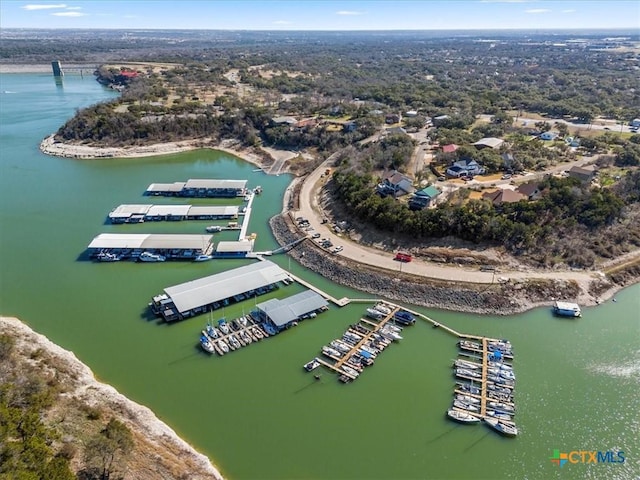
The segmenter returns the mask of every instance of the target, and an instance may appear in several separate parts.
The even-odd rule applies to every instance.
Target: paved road
[[[452,266],[446,266],[435,264],[417,259],[409,263],[402,263],[393,260],[394,253],[385,252],[358,244],[347,239],[333,231],[330,223],[322,224],[323,213],[318,203],[318,192],[328,178],[322,176],[326,168],[331,166],[332,156],[307,177],[302,186],[300,194],[300,209],[293,212],[295,217],[303,217],[307,219],[313,229],[309,234],[316,232],[320,233],[320,239],[329,238],[334,246],[341,245],[345,248],[339,255],[343,256],[361,263],[393,271],[404,272],[429,278],[458,282],[481,283],[487,284],[508,279],[523,279],[527,278],[576,280],[582,283],[586,283],[598,277],[599,273],[576,271],[550,272],[522,271],[508,271],[501,268],[499,272],[485,272],[472,267]]]

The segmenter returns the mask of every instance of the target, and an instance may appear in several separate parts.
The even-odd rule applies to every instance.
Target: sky
[[[329,0],[81,0],[29,1],[0,0],[0,28],[84,28],[252,30],[437,30],[460,29],[522,29],[631,28],[640,30],[640,2],[636,0],[586,0],[576,1],[554,0],[356,0],[349,1]]]

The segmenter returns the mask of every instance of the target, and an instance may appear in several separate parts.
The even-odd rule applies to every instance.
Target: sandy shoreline
[[[7,334],[16,339],[16,345],[21,354],[28,358],[34,351],[41,349],[51,355],[58,365],[64,365],[64,372],[72,372],[73,384],[65,394],[81,399],[90,405],[107,406],[121,413],[121,420],[130,426],[135,431],[142,433],[147,440],[161,451],[168,448],[192,467],[194,471],[188,471],[184,477],[193,480],[223,480],[222,476],[206,456],[198,452],[178,435],[173,429],[159,419],[150,409],[127,398],[111,386],[98,381],[88,366],[79,361],[73,353],[52,342],[46,337],[37,333],[16,318],[0,317],[0,332]]]

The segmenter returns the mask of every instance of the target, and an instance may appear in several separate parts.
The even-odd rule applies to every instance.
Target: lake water
[[[146,312],[147,301],[165,287],[249,263],[239,260],[192,263],[137,264],[126,262],[101,265],[79,259],[92,238],[102,232],[202,233],[207,222],[168,222],[114,226],[105,224],[106,213],[121,203],[149,203],[142,195],[148,184],[200,178],[248,179],[249,186],[262,185],[265,193],[255,200],[249,231],[257,233],[257,250],[270,249],[276,245],[265,222],[280,210],[289,176],[266,177],[249,164],[223,153],[204,151],[145,159],[74,160],[49,157],[38,152],[38,143],[80,108],[116,95],[89,78],[67,76],[60,85],[49,75],[0,75],[0,314],[16,316],[75,354],[92,368],[96,375],[136,401],[148,406],[188,441],[213,459],[226,477],[238,479],[384,479],[443,478],[462,479],[630,479],[640,477],[640,285],[619,293],[616,301],[585,310],[582,320],[555,319],[546,308],[515,316],[498,318],[429,310],[422,311],[461,332],[510,339],[516,353],[518,439],[504,439],[484,426],[453,425],[444,415],[452,399],[453,382],[451,364],[456,355],[456,338],[422,323],[405,331],[405,340],[387,350],[353,385],[343,385],[328,371],[316,382],[301,366],[361,316],[364,306],[354,305],[332,310],[279,336],[222,357],[208,357],[200,352],[196,341],[208,318],[200,317],[172,325],[157,324]],[[560,468],[549,461],[554,450],[625,451],[624,464],[568,464]],[[333,284],[280,255],[273,260],[338,297],[365,295]],[[229,319],[253,307],[252,300],[225,310]],[[292,285],[276,292],[282,298],[302,289]],[[153,199],[152,203],[183,203],[175,199]]]

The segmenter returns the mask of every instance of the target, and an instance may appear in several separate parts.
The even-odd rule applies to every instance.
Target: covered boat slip
[[[104,233],[95,237],[87,247],[90,257],[95,257],[100,254],[111,253],[117,254],[122,258],[130,258],[134,259],[143,252],[159,253],[170,259],[191,259],[203,254],[208,255],[213,251],[212,235],[176,234],[116,234]]]
[[[274,288],[276,283],[289,278],[288,273],[271,261],[262,261],[170,287],[164,290],[165,294],[155,298],[151,305],[155,313],[161,315],[167,322],[190,317],[219,307],[233,300],[239,301],[245,298],[266,293]]]
[[[162,183],[151,183],[144,194],[149,195],[189,197],[233,197],[244,196],[247,192],[246,188],[247,180],[229,180],[207,179],[190,179],[186,182]]]
[[[265,320],[271,322],[279,331],[289,327],[295,322],[302,319],[307,318],[313,314],[328,308],[328,304],[327,300],[311,289],[283,299],[271,299],[261,303],[256,306],[257,313],[261,320]]]
[[[115,208],[109,213],[108,218],[111,223],[121,224],[122,223],[139,223],[147,221],[159,221],[204,220],[229,219],[237,219],[239,214],[239,206],[204,206],[182,205],[163,205],[141,204],[124,204]]]
[[[219,241],[215,250],[215,257],[222,258],[240,258],[247,257],[253,250],[254,241],[250,240],[242,240],[238,241]]]

